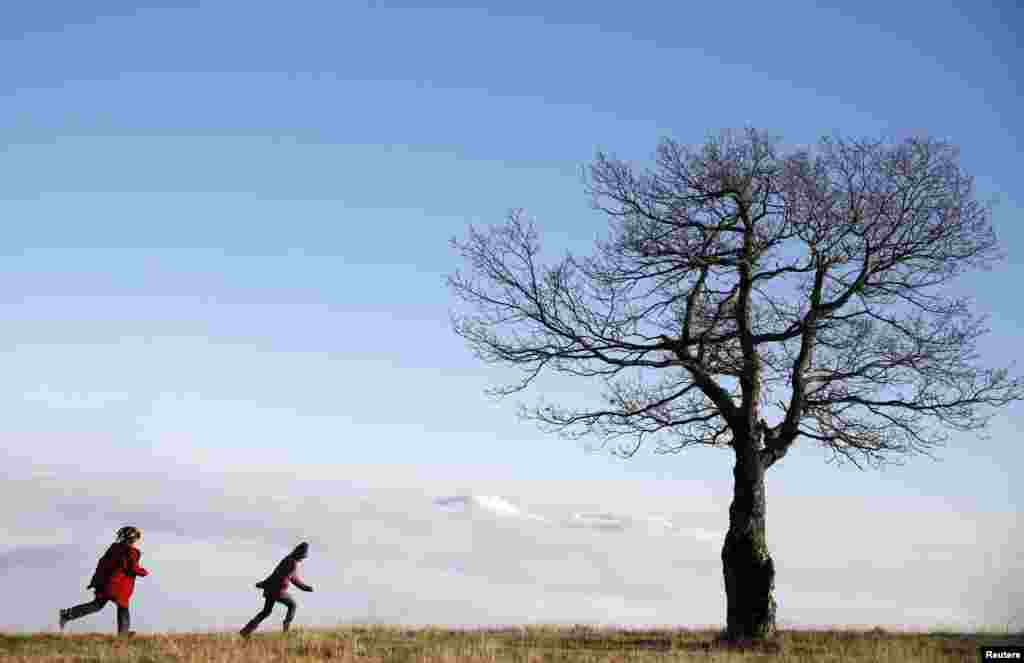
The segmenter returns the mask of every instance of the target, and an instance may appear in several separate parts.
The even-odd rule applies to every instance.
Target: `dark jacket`
[[[135,577],[140,576],[148,576],[148,571],[139,565],[141,554],[139,550],[125,543],[115,542],[108,549],[98,562],[96,569],[87,588],[93,588],[97,596],[112,600],[120,607],[127,608],[129,601],[134,589]]]
[[[286,594],[290,583],[304,591],[312,591],[312,587],[305,583],[297,574],[297,567],[300,560],[295,557],[293,552],[280,561],[274,570],[267,578],[256,584],[256,587],[263,590],[265,596],[275,598]]]

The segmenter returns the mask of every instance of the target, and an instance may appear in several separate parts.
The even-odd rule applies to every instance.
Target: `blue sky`
[[[691,498],[713,514],[692,527],[725,527],[731,474],[728,453],[699,449],[668,457],[641,454],[628,462],[592,454],[515,420],[513,402],[494,404],[481,391],[510,374],[478,363],[450,329],[444,276],[459,265],[447,241],[521,206],[538,221],[549,256],[568,249],[584,253],[606,225],[587,205],[579,172],[599,148],[644,164],[663,135],[692,144],[721,129],[751,125],[777,133],[786,145],[805,145],[834,132],[849,136],[928,134],[956,142],[983,198],[997,198],[993,221],[1010,260],[958,283],[992,319],[984,357],[992,363],[1022,362],[1013,285],[1024,277],[1021,166],[1021,10],[1012,3],[858,3],[852,8],[801,2],[722,9],[714,5],[537,3],[260,3],[28,3],[7,11],[0,27],[0,200],[0,350],[4,365],[0,448],[18,471],[52,473],[70,487],[151,472],[173,494],[176,475],[250,478],[260,471],[366,481],[383,504],[431,522],[452,517],[429,507],[437,496],[483,495],[565,512],[671,513],[684,530]],[[838,499],[868,539],[878,532],[913,547],[895,504],[936,520],[935,546],[1001,555],[986,577],[996,597],[943,595],[921,624],[1021,620],[1020,582],[1022,493],[1012,472],[1024,459],[1016,438],[1024,423],[1024,409],[1017,404],[996,415],[990,441],[957,434],[937,464],[923,457],[879,473],[827,466],[822,452],[807,443],[796,448],[769,476],[770,537],[791,595],[826,607],[825,614],[790,610],[794,622],[870,623],[871,610],[858,617],[828,582],[783,552],[808,543],[799,526],[811,505]],[[571,594],[549,602],[538,618],[673,623],[676,600],[638,596],[632,609]],[[53,516],[56,493],[37,486],[32,499],[61,537],[30,532],[7,515],[7,559],[20,560],[34,547],[78,545],[107,522]],[[412,565],[409,583],[425,582],[401,618],[416,622],[431,614],[471,622],[471,616],[430,606],[431,571]],[[172,547],[159,528],[140,523],[154,558],[182,564],[187,546],[218,546],[211,534]],[[41,604],[36,614],[0,607],[0,628],[50,629],[50,611]],[[725,608],[714,566],[694,620],[715,624]],[[168,602],[150,622],[202,628],[230,611],[200,622]],[[462,564],[467,602],[485,592],[490,565]],[[365,606],[318,601],[317,619],[354,618]],[[604,550],[632,529],[573,541],[580,551]],[[624,587],[597,573],[590,589],[619,599]],[[544,394],[578,398],[576,383],[550,379]],[[19,583],[41,569],[9,562],[0,571]],[[866,567],[852,567],[861,586],[892,584]],[[254,568],[278,555],[276,540],[251,553]],[[950,554],[942,573],[968,574],[968,558]],[[119,498],[148,515],[146,490]],[[251,480],[253,499],[270,499],[268,483]],[[524,622],[530,615],[515,607],[493,618]],[[653,484],[667,491],[652,504],[639,498]],[[171,586],[154,574],[149,601]],[[552,545],[531,545],[532,556],[559,555]],[[577,496],[549,486],[585,481]],[[902,563],[897,552],[876,554],[881,565]],[[841,570],[845,548],[823,549]],[[508,521],[484,499],[476,511]],[[56,583],[47,601],[71,601]],[[899,623],[899,614],[879,611],[878,622]],[[715,562],[717,542],[700,553]]]

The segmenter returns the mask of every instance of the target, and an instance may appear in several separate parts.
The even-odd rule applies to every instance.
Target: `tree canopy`
[[[632,454],[649,438],[665,453],[695,445],[734,446],[737,438],[754,439],[764,467],[772,466],[802,436],[825,446],[840,460],[874,464],[941,445],[950,431],[983,430],[995,407],[1024,398],[1024,383],[1005,368],[982,367],[977,345],[986,331],[984,316],[973,313],[970,299],[944,293],[951,281],[969,269],[988,268],[1002,258],[991,223],[991,207],[978,201],[972,178],[960,169],[958,149],[947,142],[926,137],[892,141],[828,137],[811,148],[782,151],[778,140],[752,129],[721,134],[694,149],[665,138],[658,146],[653,168],[642,171],[600,152],[588,170],[587,191],[595,208],[607,217],[609,230],[590,256],[565,255],[549,265],[542,262],[538,227],[520,211],[512,212],[504,223],[481,230],[471,226],[466,240],[451,240],[469,267],[449,276],[449,287],[471,310],[453,314],[453,328],[484,362],[518,366],[524,378],[493,390],[500,396],[522,391],[545,371],[602,380],[606,394],[601,407],[575,408],[543,402],[523,408],[523,415],[566,436],[617,440],[619,453]]]

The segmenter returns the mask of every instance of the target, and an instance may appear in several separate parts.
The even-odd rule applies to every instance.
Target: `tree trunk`
[[[766,545],[765,530],[765,513],[764,466],[756,450],[751,445],[745,449],[737,448],[734,472],[734,497],[730,509],[730,524],[722,550],[722,559],[727,601],[727,620],[726,637],[731,640],[757,640],[769,637],[775,633],[776,604],[773,596],[774,584],[774,566]]]

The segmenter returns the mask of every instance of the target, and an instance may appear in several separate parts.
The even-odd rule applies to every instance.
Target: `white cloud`
[[[464,514],[484,512],[500,517],[508,517],[541,522],[548,522],[544,517],[526,511],[508,499],[500,496],[490,495],[472,495],[468,496],[456,496],[436,498],[433,503],[442,511],[450,513],[460,513]]]
[[[609,513],[574,513],[566,523],[569,527],[582,527],[603,530],[623,531],[632,525],[632,520],[627,517],[617,515]]]
[[[691,531],[694,538],[703,541],[711,541],[720,542],[724,539],[725,533],[724,531],[714,531],[701,528],[693,528]]]
[[[584,529],[613,533],[630,532],[635,535],[662,536],[688,536],[701,542],[720,542],[724,533],[702,528],[687,528],[679,526],[669,517],[662,515],[632,515],[609,512],[574,512],[567,515],[557,515],[560,510],[556,505],[548,505],[546,510],[553,517],[546,517],[527,510],[509,498],[492,495],[457,495],[433,499],[433,504],[442,512],[461,515],[486,514],[500,518],[511,518],[538,522],[560,527]]]
[[[299,595],[299,623],[325,625],[368,617],[405,623],[484,624],[541,622],[708,625],[721,623],[724,606],[719,555],[726,504],[715,509],[681,492],[675,496],[642,482],[552,484],[496,479],[479,471],[477,481],[427,476],[399,467],[333,467],[317,472],[210,472],[173,464],[135,474],[87,472],[67,467],[19,464],[12,459],[12,480],[0,485],[0,525],[9,542],[0,551],[0,581],[12,594],[32,596],[16,606],[0,604],[0,628],[49,629],[55,609],[87,598],[83,585],[117,527],[128,522],[144,528],[143,563],[153,574],[140,580],[133,614],[139,630],[239,628],[260,606],[252,585],[300,540],[309,540],[312,551],[301,572],[318,591]],[[768,539],[776,562],[780,619],[805,625],[878,623],[901,626],[1004,621],[1016,614],[1011,590],[1022,541],[1007,515],[977,513],[950,520],[947,514],[911,511],[865,512],[853,500],[823,499],[813,503],[776,495]],[[105,628],[110,614],[71,625],[75,629]],[[974,542],[992,540],[997,532],[1004,538],[994,552],[985,552]],[[33,480],[55,472],[59,479]],[[842,512],[841,522],[826,516]]]

